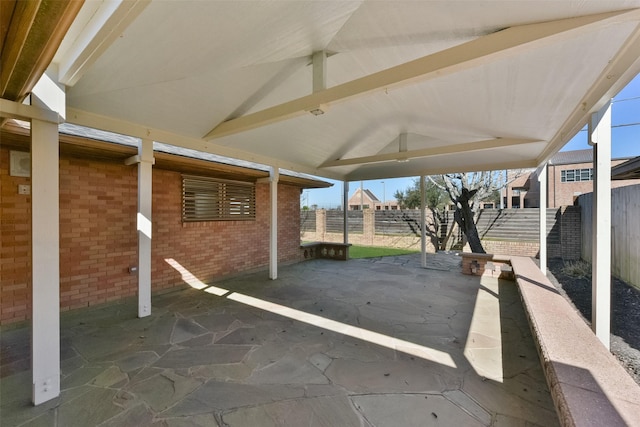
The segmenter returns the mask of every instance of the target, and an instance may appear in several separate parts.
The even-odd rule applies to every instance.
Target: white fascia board
[[[102,1],[102,4],[90,18],[78,36],[59,62],[59,82],[72,87],[106,50],[140,14],[150,2],[150,0],[133,0],[129,1],[119,0]]]
[[[155,141],[203,152],[256,163],[275,166],[279,168],[312,175],[323,178],[338,180],[344,180],[344,175],[337,172],[324,170],[289,162],[284,162],[279,159],[219,145],[203,140],[141,125],[72,108],[67,108],[67,122],[78,125],[112,132],[144,139],[151,139]]]

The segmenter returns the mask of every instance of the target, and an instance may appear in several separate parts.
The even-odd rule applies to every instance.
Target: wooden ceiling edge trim
[[[21,22],[16,22],[12,19],[6,43],[13,48],[4,53],[2,59],[5,67],[2,72],[2,87],[0,91],[3,98],[21,102],[32,90],[51,63],[54,56],[69,28],[75,19],[85,0],[59,0],[57,1],[37,2],[37,8],[30,13],[25,19],[29,21],[27,26],[20,18],[15,18]],[[19,2],[19,4],[28,4],[34,7],[36,2]],[[33,46],[28,51],[24,51],[27,45]],[[41,44],[38,40],[43,38],[47,41]],[[22,67],[27,71],[19,72]],[[13,30],[14,26],[18,29]],[[19,31],[22,35],[18,36]]]
[[[84,0],[66,0],[66,7],[62,10],[61,15],[52,33],[48,36],[48,41],[43,48],[29,77],[25,83],[19,96],[19,99],[24,99],[32,90],[36,84],[50,65],[63,39],[84,3]],[[50,3],[56,3],[64,0],[58,0]]]
[[[610,100],[632,80],[640,71],[640,58],[637,54],[640,50],[640,25],[639,23],[614,57],[608,64],[594,83],[586,92],[581,101],[565,121],[563,125],[549,141],[548,145],[538,158],[538,165],[546,163],[581,129],[587,124],[591,114],[597,111]],[[619,76],[612,84],[608,83],[614,76]]]
[[[534,43],[547,42],[551,39],[565,36],[592,26],[615,20],[636,18],[640,12],[636,9],[622,11],[608,12],[597,14],[515,26],[470,41],[381,71],[250,114],[219,123],[202,138],[211,140],[258,128],[302,115],[322,106],[344,101],[357,96],[363,96],[374,91],[391,88],[418,80],[422,81],[430,78],[439,77],[476,66],[495,58],[512,55]]]
[[[41,1],[26,1],[16,2],[9,23],[9,27],[6,34],[5,43],[2,49],[0,61],[3,65],[0,71],[0,97],[5,98],[13,76],[35,20],[41,4]]]

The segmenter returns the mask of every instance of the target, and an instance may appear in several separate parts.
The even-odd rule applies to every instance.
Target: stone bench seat
[[[530,258],[512,256],[510,262],[515,274],[524,309],[529,321],[552,397],[562,425],[588,427],[640,426],[640,388],[617,360],[595,335],[579,313],[558,291]]]
[[[309,242],[301,244],[300,248],[303,250],[304,259],[312,259],[321,258],[339,260],[349,260],[349,248],[351,244],[328,242]]]

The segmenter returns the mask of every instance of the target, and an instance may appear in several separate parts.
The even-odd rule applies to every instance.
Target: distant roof
[[[562,151],[553,156],[549,163],[555,165],[571,164],[584,163],[588,163],[593,161],[593,149],[581,149],[583,150]],[[629,159],[629,157],[621,157],[617,158],[612,158],[612,160],[622,160]]]
[[[511,182],[511,187],[515,189],[529,189],[529,182],[531,175],[530,173],[519,176]]]
[[[371,200],[375,202],[378,202],[379,200],[370,190],[366,189],[365,188],[364,192],[370,199]]]
[[[196,159],[240,167],[263,171],[269,171],[270,167],[262,164],[241,160],[231,158],[175,146],[154,141],[153,146],[154,151]],[[139,143],[138,138],[81,126],[68,123],[59,124],[59,132],[63,134],[82,137],[95,140],[128,146],[137,147]],[[329,184],[313,176],[284,169],[280,169],[281,174],[297,178],[312,180],[321,183]]]
[[[640,156],[631,159],[612,168],[612,179],[617,180],[636,179],[640,179]]]
[[[568,164],[579,163],[587,163],[593,161],[593,149],[582,149],[584,150],[562,151],[553,156],[549,163],[556,165]]]

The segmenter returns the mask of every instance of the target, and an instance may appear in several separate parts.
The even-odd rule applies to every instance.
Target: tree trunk
[[[469,200],[474,196],[475,190],[471,192],[465,188],[462,189],[462,194],[458,197],[454,217],[456,221],[465,235],[473,253],[486,253],[483,247],[475,224],[473,212],[469,204]]]

